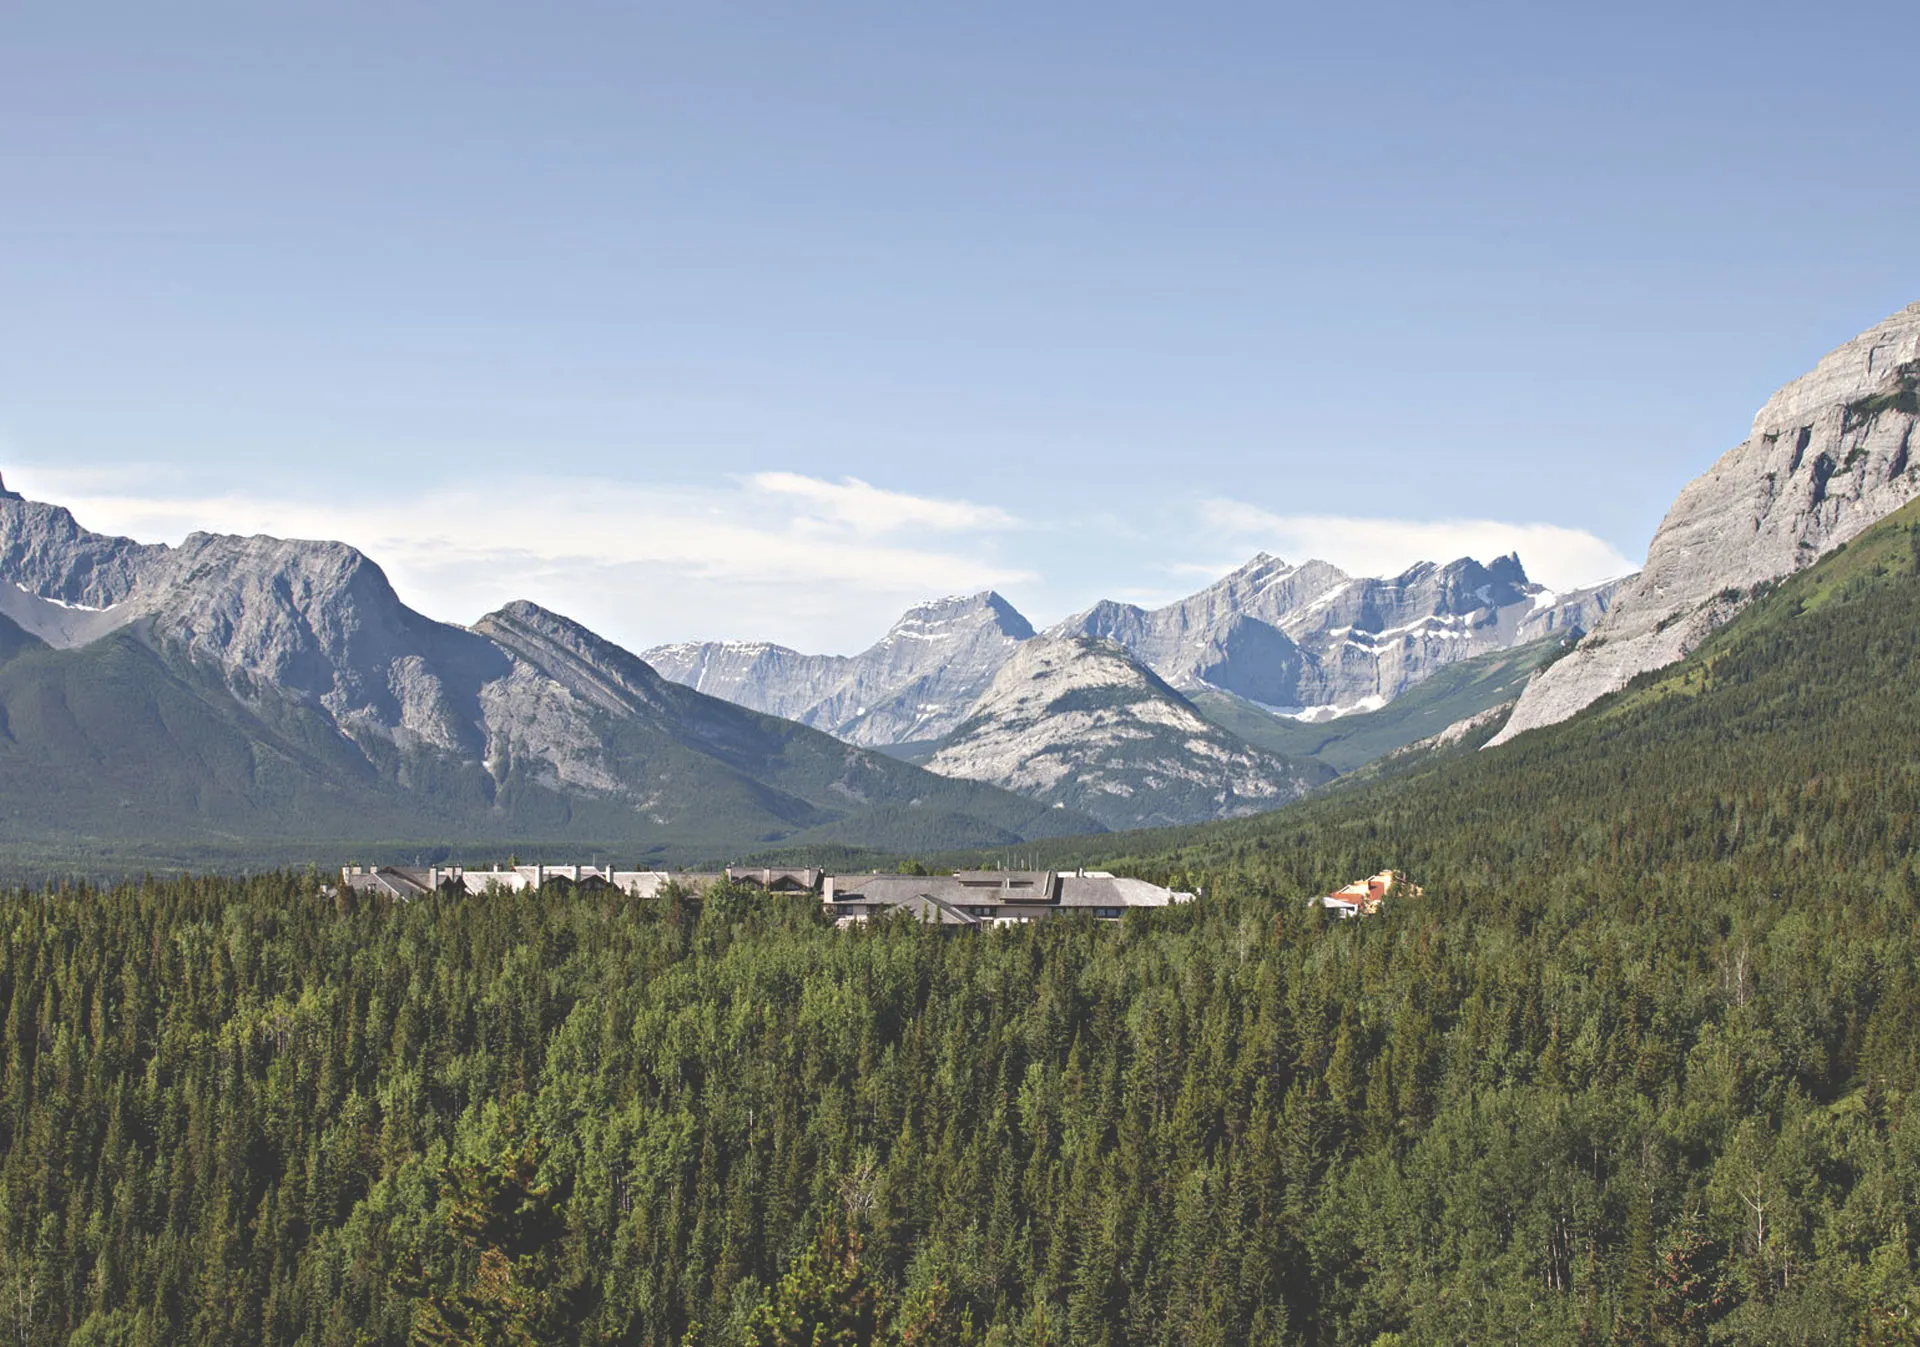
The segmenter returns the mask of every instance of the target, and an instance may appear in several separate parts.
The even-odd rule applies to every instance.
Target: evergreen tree
[[[833,1217],[821,1222],[813,1240],[749,1320],[746,1337],[747,1347],[869,1347],[874,1341],[878,1318],[878,1298],[860,1263],[861,1241],[857,1232]]]
[[[531,1136],[484,1158],[455,1160],[448,1172],[453,1199],[446,1219],[463,1274],[454,1286],[437,1285],[419,1302],[412,1339],[426,1347],[523,1347],[560,1341],[571,1327],[565,1320],[566,1299],[553,1284],[554,1247],[565,1230],[553,1211],[549,1188],[536,1180],[542,1145]]]
[[[1661,1335],[1658,1340],[1682,1347],[1708,1343],[1708,1330],[1731,1310],[1733,1302],[1720,1266],[1721,1250],[1688,1220],[1661,1251],[1656,1268],[1651,1305],[1651,1321]]]

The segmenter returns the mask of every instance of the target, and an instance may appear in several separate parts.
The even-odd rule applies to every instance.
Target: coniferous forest
[[[1200,902],[1103,925],[1068,920],[956,938],[900,921],[835,932],[810,903],[723,888],[644,901],[585,891],[383,906],[331,894],[317,875],[171,882],[13,894],[0,909],[0,1318],[19,1344],[276,1343],[1002,1344],[1893,1343],[1920,1341],[1920,873],[1913,853],[1920,784],[1920,544],[1903,515],[1764,597],[1685,665],[1648,677],[1575,721],[1488,754],[1454,753],[1274,815],[1186,832],[1088,842],[1143,876],[1205,888]],[[1391,864],[1427,887],[1373,919],[1331,922],[1305,897]]]

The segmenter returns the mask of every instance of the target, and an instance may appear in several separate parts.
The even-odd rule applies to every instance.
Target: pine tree
[[[814,1240],[757,1309],[749,1321],[746,1338],[747,1347],[870,1347],[875,1337],[878,1318],[878,1299],[860,1264],[861,1241],[857,1233],[831,1217],[821,1223]]]
[[[535,1137],[482,1160],[458,1160],[449,1167],[455,1199],[447,1218],[448,1232],[473,1268],[470,1281],[452,1288],[436,1287],[418,1305],[413,1330],[414,1342],[434,1347],[525,1347],[557,1341],[564,1330],[564,1299],[552,1285],[553,1247],[565,1229],[554,1212],[549,1189],[536,1180],[542,1146]]]
[[[1708,1343],[1708,1329],[1732,1308],[1733,1301],[1720,1270],[1718,1247],[1688,1221],[1662,1250],[1656,1266],[1651,1309],[1654,1324],[1666,1333],[1668,1340],[1688,1347]]]
[[[895,1321],[893,1335],[902,1347],[973,1347],[975,1337],[971,1313],[961,1306],[944,1280],[936,1279],[928,1285],[905,1296]]]

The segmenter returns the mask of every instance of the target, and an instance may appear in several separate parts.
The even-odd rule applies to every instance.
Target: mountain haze
[[[1589,628],[1606,613],[1618,581],[1560,595],[1530,581],[1517,557],[1420,564],[1392,578],[1354,577],[1320,560],[1293,565],[1264,554],[1193,596],[1153,611],[1107,600],[1050,628],[1048,639],[1089,638],[1116,643],[1184,696],[1233,699],[1261,721],[1272,711],[1311,722],[1377,710],[1443,668]],[[792,718],[858,744],[898,750],[939,770],[953,759],[940,750],[1010,662],[1036,637],[1031,624],[997,593],[986,593],[925,603],[907,612],[879,643],[856,656],[809,655],[765,642],[704,642],[656,647],[643,656],[667,678],[755,709]],[[1389,732],[1357,739],[1389,750],[1406,741]]]
[[[906,612],[880,641],[858,656],[809,656],[774,644],[745,642],[691,643],[653,648],[642,656],[665,676],[709,694],[798,721],[862,745],[883,746],[939,739],[952,731],[1015,647],[1035,634],[1030,623],[999,594],[989,591],[922,603]]]

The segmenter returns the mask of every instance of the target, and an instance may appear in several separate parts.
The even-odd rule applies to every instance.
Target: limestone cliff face
[[[928,768],[938,774],[986,782],[1091,815],[1110,828],[1173,825],[1278,808],[1332,774],[1263,752],[1204,720],[1181,696],[1116,642],[1081,637],[1028,640],[1014,653]]]
[[[1682,658],[1745,605],[1754,586],[1800,570],[1920,494],[1920,464],[1913,461],[1920,397],[1920,304],[1915,304],[1830,353],[1808,374],[1778,391],[1756,415],[1750,436],[1684,489],[1654,536],[1644,570],[1617,594],[1610,610],[1571,653],[1535,677],[1493,745],[1563,719],[1643,673]]]

